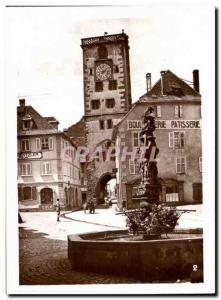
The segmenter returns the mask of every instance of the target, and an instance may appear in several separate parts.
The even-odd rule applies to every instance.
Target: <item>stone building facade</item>
[[[54,210],[55,205],[58,198],[60,199],[61,206],[66,209],[70,209],[81,206],[81,174],[79,161],[75,160],[76,146],[66,134],[58,129],[58,122],[54,117],[44,118],[31,106],[25,106],[25,99],[20,99],[20,105],[17,109],[18,131],[17,139],[18,145],[18,190],[19,208],[22,210]]]
[[[85,144],[88,148],[91,154],[99,147],[106,149],[113,145],[111,141],[113,128],[131,108],[130,66],[129,63],[129,53],[128,36],[123,32],[119,34],[109,35],[105,34],[102,36],[82,39],[81,45],[83,52],[83,71],[84,93],[84,103],[85,139]],[[99,203],[103,203],[105,194],[105,186],[108,181],[116,176],[115,169],[115,160],[108,161],[99,158],[87,165],[88,183],[88,197],[95,195]]]
[[[114,129],[113,138],[118,149],[127,146],[129,151],[132,152],[134,147],[140,147],[139,137],[139,133],[142,127],[142,119],[144,113],[150,106],[154,108],[156,121],[156,128],[155,133],[157,145],[160,151],[157,157],[158,163],[158,174],[161,186],[161,193],[160,198],[161,202],[180,204],[185,203],[198,203],[202,202],[202,155],[201,132],[201,96],[199,93],[199,80],[198,71],[194,69],[193,76],[194,89],[170,71],[161,72],[161,78],[152,88],[150,83],[151,75],[147,73],[147,93],[142,96]],[[130,154],[123,162],[120,156],[116,158],[117,177],[117,182],[119,186],[118,195],[118,204],[120,208],[124,207],[131,208],[137,207],[137,203],[133,202],[132,197],[132,189],[139,185],[141,177],[139,171],[139,161],[137,155],[134,160]]]

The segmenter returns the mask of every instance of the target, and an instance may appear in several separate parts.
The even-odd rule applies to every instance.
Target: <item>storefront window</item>
[[[32,198],[31,193],[31,187],[24,187],[23,190],[23,200],[30,200]]]

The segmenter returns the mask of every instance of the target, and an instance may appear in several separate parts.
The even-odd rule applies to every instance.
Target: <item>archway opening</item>
[[[41,204],[52,204],[53,202],[53,190],[50,188],[43,188],[40,193],[41,197]]]
[[[107,174],[102,175],[99,180],[96,187],[96,194],[97,204],[104,204],[105,202],[105,197],[110,196],[108,197],[116,196],[116,179],[114,175],[110,173],[105,173]]]

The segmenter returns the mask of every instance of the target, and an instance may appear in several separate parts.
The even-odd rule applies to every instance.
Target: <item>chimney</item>
[[[25,99],[19,99],[19,103],[20,107],[25,107]]]
[[[199,70],[193,70],[193,87],[195,91],[199,93]]]
[[[146,83],[147,91],[148,93],[151,89],[151,73],[146,73]]]
[[[166,72],[167,71],[163,71],[159,72],[161,73],[161,93],[163,96],[164,92],[164,87],[163,80],[163,76]]]

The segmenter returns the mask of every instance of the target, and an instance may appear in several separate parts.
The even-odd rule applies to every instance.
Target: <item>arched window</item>
[[[41,197],[41,204],[52,204],[53,202],[53,190],[50,188],[43,188],[40,193]]]
[[[100,59],[106,59],[108,55],[107,47],[105,46],[100,46],[98,49],[98,55]]]

